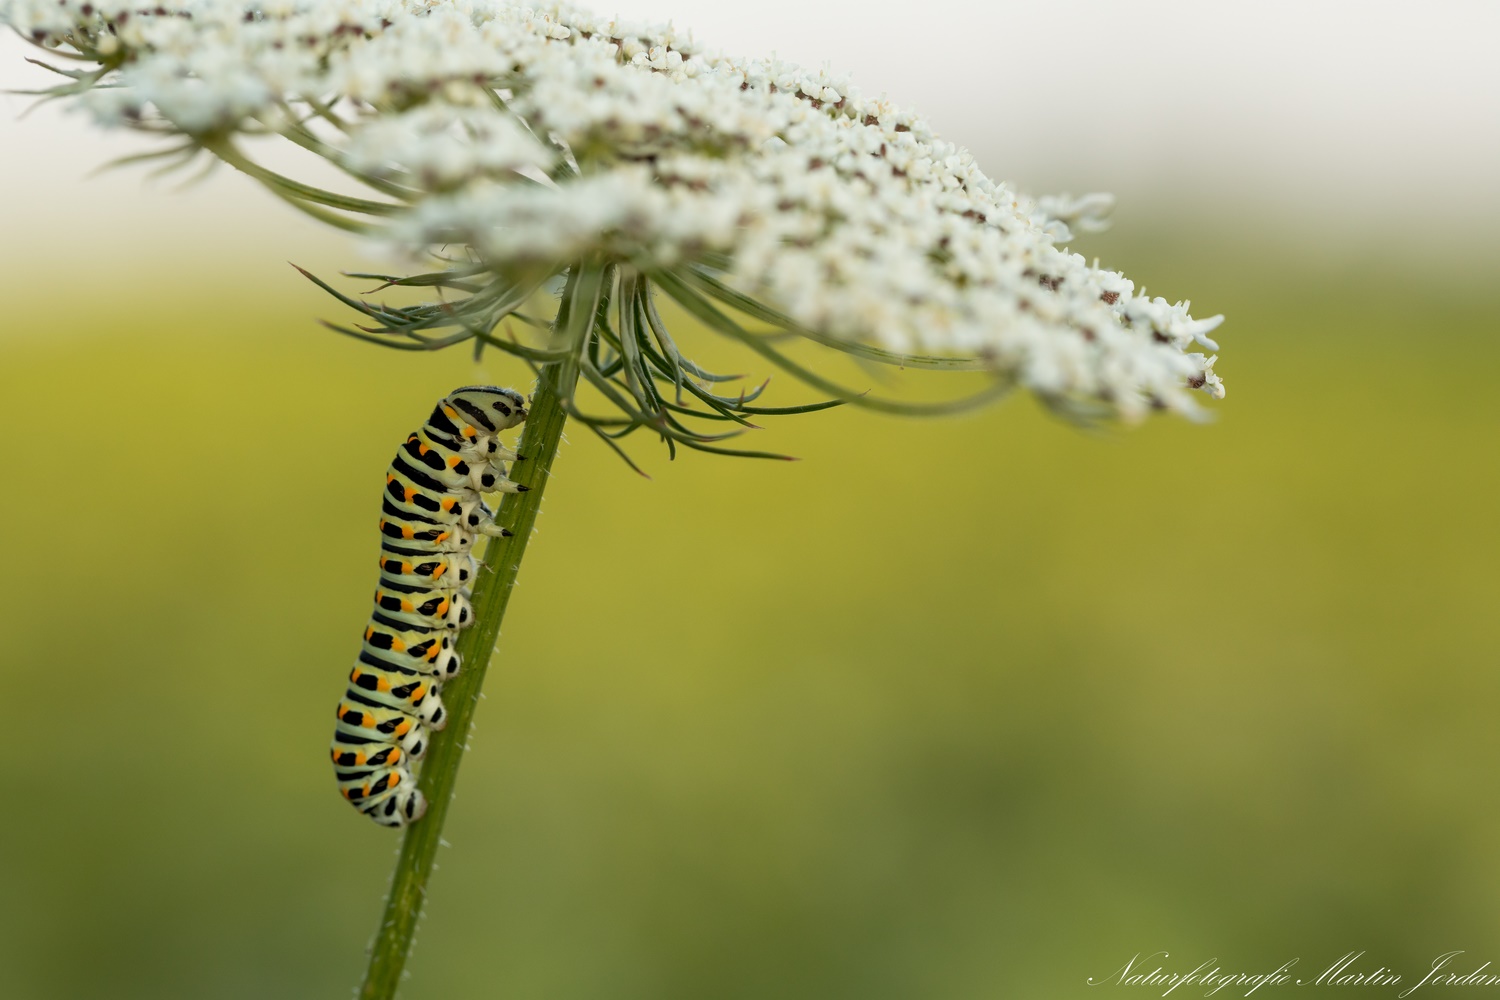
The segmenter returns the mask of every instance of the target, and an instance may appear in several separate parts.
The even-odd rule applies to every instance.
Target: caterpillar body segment
[[[426,814],[427,803],[409,769],[399,766],[347,771],[335,769],[339,787],[344,797],[368,816],[383,826],[402,827]]]
[[[390,621],[420,626],[463,628],[469,624],[472,615],[465,591],[455,589],[419,590],[407,591],[383,585],[375,591],[374,602],[384,618]]]
[[[463,588],[472,581],[475,568],[473,557],[465,553],[433,553],[422,556],[401,556],[382,553],[379,562],[381,584],[389,587],[443,586]]]
[[[420,625],[378,624],[372,622],[365,629],[365,643],[360,650],[360,654],[418,673],[429,673],[439,679],[447,679],[459,672],[458,654],[453,651],[453,631],[448,628],[427,628]]]
[[[344,771],[356,768],[388,768],[402,762],[407,756],[402,748],[366,740],[365,744],[351,744],[333,748],[333,766]]]
[[[401,447],[391,468],[407,478],[430,489],[439,484],[448,489],[466,488],[478,492],[517,492],[526,489],[507,478],[504,462],[515,459],[515,453],[498,445],[491,451],[488,437],[477,445],[472,438],[459,439],[434,430],[429,417],[429,424],[411,434]],[[438,417],[440,408],[434,411],[434,417]],[[514,425],[506,424],[501,430]]]
[[[387,472],[386,483],[387,496],[383,499],[382,512],[403,521],[412,521],[417,523],[450,525],[460,523],[463,517],[461,501],[455,496],[443,494],[433,495],[429,488],[418,484],[397,470]]]
[[[478,495],[483,492],[523,492],[523,487],[504,478],[503,472],[497,475],[489,465],[468,466],[470,473],[460,486],[443,488],[464,491],[470,499],[462,499],[458,496],[432,496],[428,488],[399,470],[393,469],[387,473],[386,495],[383,499],[382,512],[398,520],[431,525],[465,525],[472,528],[481,523],[479,516],[492,514]]]
[[[353,737],[345,734],[345,739],[336,739],[330,749],[330,755],[336,768],[349,768],[366,766],[369,762],[378,760],[393,765],[402,760],[421,759],[403,747],[382,742],[378,739]],[[400,750],[399,756],[386,752]],[[424,753],[426,748],[424,742],[421,747]],[[419,741],[411,740],[414,744]]]
[[[427,731],[416,717],[398,709],[371,703],[358,703],[346,697],[340,704],[337,724],[331,750],[336,760],[346,751],[364,751],[367,756],[375,752],[380,745],[394,745],[400,747],[408,759],[419,759],[425,754],[428,738]]]
[[[379,529],[383,537],[382,551],[394,555],[420,555],[444,552],[468,552],[474,542],[471,533],[457,530],[458,526],[440,526],[428,524],[413,524],[405,522],[396,514],[389,517],[382,517],[379,523]]]
[[[347,769],[336,768],[335,772],[342,794],[351,802],[371,804],[384,793],[395,789],[400,783],[403,776],[403,769],[395,766],[380,766],[381,767]]]
[[[381,503],[380,531],[383,536],[383,549],[394,555],[401,553],[467,552],[474,542],[472,532],[494,535],[511,534],[495,524],[495,515],[474,490],[456,487],[472,494],[472,498],[438,511],[425,510],[395,501],[389,490]]]
[[[444,489],[470,488],[473,471],[461,445],[418,431],[409,436],[398,454],[402,471],[417,474],[412,477],[418,481],[425,479],[441,484]]]
[[[513,390],[474,385],[456,390],[440,400],[424,424],[403,441],[386,472],[381,499],[379,577],[372,614],[339,708],[330,754],[341,795],[381,826],[401,827],[420,818],[428,807],[409,766],[425,754],[430,732],[445,727],[448,718],[440,696],[441,683],[461,668],[454,646],[457,632],[473,622],[468,590],[478,571],[471,551],[479,536],[505,536],[511,533],[496,523],[481,494],[522,492],[527,488],[508,479],[506,464],[523,458],[498,440],[498,435],[526,420],[525,398]]]
[[[438,683],[431,676],[373,665],[362,660],[352,668],[350,675],[350,691],[357,691],[375,706],[397,709],[413,716],[433,729],[441,729],[447,718],[437,691]]]
[[[360,656],[362,661],[386,664],[414,672],[433,675],[441,680],[453,676],[459,669],[458,656],[453,652],[452,631],[414,626],[377,624],[372,622],[366,630]]]

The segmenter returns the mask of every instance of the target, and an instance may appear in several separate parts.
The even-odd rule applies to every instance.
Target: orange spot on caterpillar
[[[370,713],[365,713],[361,721],[363,728],[375,728],[376,724],[375,718]]]
[[[391,686],[388,680],[380,677],[377,681],[377,690],[381,692],[388,692]]]
[[[450,468],[456,467],[462,460],[460,456],[454,455],[456,456],[450,456],[447,463]]]
[[[411,730],[411,724],[409,720],[403,720],[397,727],[394,732],[394,735],[398,736],[402,736]]]
[[[410,503],[415,495],[419,492],[416,488],[409,487],[405,489],[405,502]]]
[[[405,643],[400,640],[400,639],[393,636],[392,641],[391,649],[397,652],[401,652],[405,651],[406,647]]]

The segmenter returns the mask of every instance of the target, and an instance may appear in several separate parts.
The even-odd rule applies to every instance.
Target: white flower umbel
[[[1077,230],[1097,229],[1111,204],[1106,197],[1025,199],[980,171],[969,152],[939,138],[912,112],[864,96],[849,80],[828,71],[709,53],[670,28],[625,24],[561,6],[525,7],[496,0],[165,0],[161,7],[119,0],[0,0],[0,19],[65,60],[73,81],[63,84],[102,121],[177,135],[187,152],[209,149],[318,213],[414,250],[465,244],[494,274],[556,274],[580,259],[611,263],[673,295],[754,304],[757,316],[830,345],[895,362],[966,359],[1062,404],[1082,404],[1132,419],[1155,407],[1194,413],[1189,391],[1225,394],[1205,349],[1219,317],[1195,321],[1183,305],[1137,295],[1133,283],[1058,246]],[[239,135],[281,133],[331,160],[378,193],[377,201],[335,196],[259,170],[238,150]]]

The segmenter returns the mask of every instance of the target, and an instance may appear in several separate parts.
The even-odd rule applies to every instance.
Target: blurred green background
[[[965,419],[912,423],[849,410],[772,421],[754,443],[802,455],[802,463],[755,463],[641,449],[654,481],[637,478],[582,430],[563,451],[481,708],[404,997],[737,998],[1080,997],[1137,951],[1261,972],[1295,956],[1314,973],[1352,949],[1411,973],[1447,949],[1500,960],[1496,533],[1497,330],[1486,257],[1463,267],[1372,259],[1237,229],[1151,228],[1131,220],[1078,246],[1202,315],[1227,312],[1221,368],[1230,392],[1208,427],[1161,419],[1133,432],[1078,433],[1019,398]],[[500,360],[384,353],[322,332],[310,320],[338,310],[277,261],[251,279],[216,272],[213,260],[164,289],[149,263],[122,261],[86,295],[68,280],[9,290],[0,353],[0,424],[8,433],[3,591],[11,787],[0,833],[0,994],[13,998],[343,997],[360,976],[398,838],[358,818],[334,793],[324,748],[373,582],[378,478],[395,444],[446,388],[480,377],[525,384],[524,373]],[[330,271],[349,262],[321,243],[296,259]]]

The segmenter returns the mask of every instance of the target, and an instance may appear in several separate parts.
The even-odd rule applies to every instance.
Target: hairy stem
[[[460,634],[456,647],[464,669],[443,687],[443,699],[450,715],[447,727],[433,736],[418,782],[429,803],[425,816],[406,829],[382,919],[360,995],[361,1000],[391,1000],[396,992],[412,943],[482,685],[525,550],[530,540],[566,418],[560,397],[571,396],[575,386],[556,381],[568,377],[561,362],[543,367],[517,450],[526,459],[513,464],[510,477],[530,488],[528,492],[505,495],[496,519],[514,535],[489,541],[471,598],[475,623]],[[578,370],[576,364],[570,370],[575,382]]]

